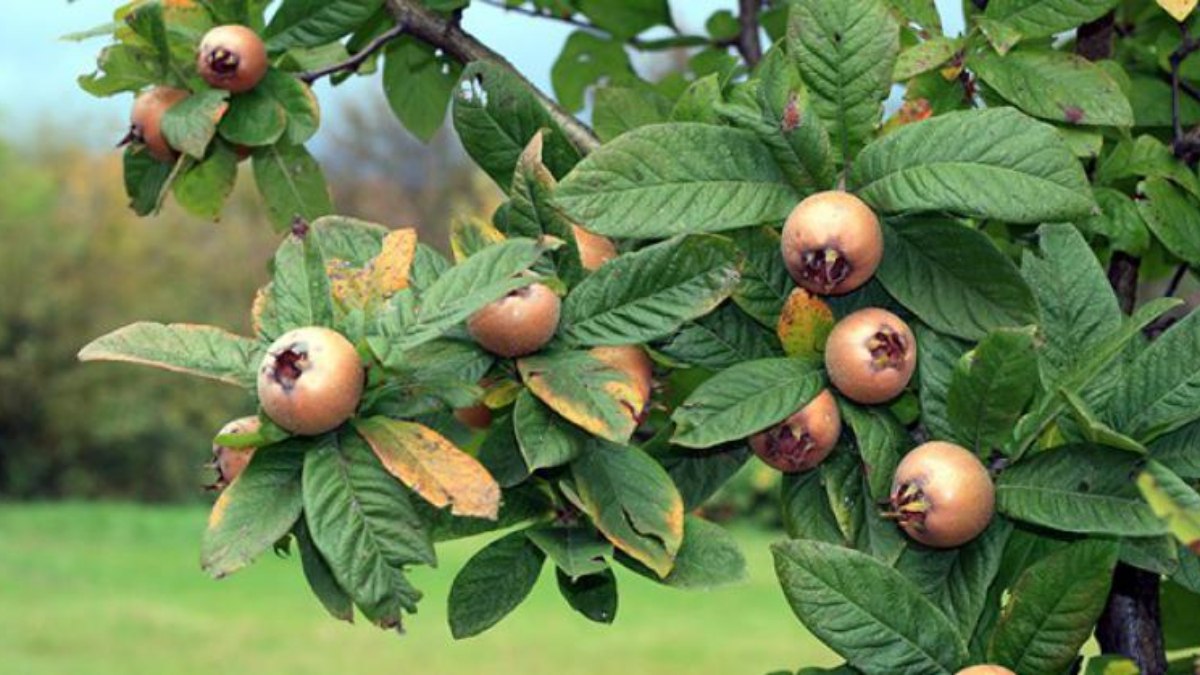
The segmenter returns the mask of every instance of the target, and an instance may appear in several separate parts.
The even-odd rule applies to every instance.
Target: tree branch
[[[592,130],[534,85],[502,56],[462,29],[457,21],[450,20],[424,7],[414,0],[387,0],[387,6],[398,26],[402,26],[405,32],[441,50],[454,59],[465,64],[477,61],[489,62],[507,69],[529,89],[580,152],[586,154],[599,147],[600,143]]]
[[[1173,136],[1172,148],[1176,156],[1190,164],[1195,164],[1200,157],[1200,128],[1185,134],[1182,123],[1181,104],[1181,90],[1194,97],[1198,93],[1190,86],[1183,82],[1180,73],[1182,63],[1192,54],[1200,50],[1200,39],[1193,38],[1186,23],[1180,23],[1181,43],[1169,57],[1171,89],[1171,105]]]
[[[1138,569],[1123,563],[1118,563],[1108,601],[1097,625],[1096,634],[1103,651],[1107,653],[1115,653],[1132,657],[1143,675],[1163,675],[1168,670],[1161,628],[1161,614],[1159,602],[1159,574]]]
[[[761,0],[739,0],[739,18],[740,30],[736,45],[739,52],[750,67],[754,66],[762,59],[762,48],[760,34],[759,12],[761,8]]]
[[[345,61],[319,69],[299,74],[297,78],[310,85],[320,78],[340,72],[346,71],[351,72],[357,70],[366,60],[393,40],[404,34],[405,26],[399,24],[378,36],[366,45],[358,52]]]
[[[1079,55],[1091,61],[1096,61],[1111,58],[1113,51],[1113,40],[1115,32],[1115,12],[1110,12],[1092,22],[1086,23],[1079,27],[1077,34],[1075,51]]]

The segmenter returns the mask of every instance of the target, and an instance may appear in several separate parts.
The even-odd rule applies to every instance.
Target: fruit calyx
[[[766,433],[765,437],[766,443],[762,450],[763,454],[774,458],[780,462],[791,465],[803,465],[816,448],[817,443],[815,438],[806,430],[802,430],[798,436],[791,425],[785,424]]]
[[[305,351],[300,345],[294,344],[275,356],[271,374],[274,380],[280,384],[284,389],[289,391],[293,389],[307,367],[308,360]]]
[[[920,486],[915,481],[898,486],[890,498],[892,510],[884,514],[884,517],[895,520],[902,525],[924,530],[926,516],[930,506]]]
[[[810,285],[823,294],[829,294],[840,284],[850,276],[852,270],[849,260],[841,251],[831,248],[824,248],[806,251],[802,254],[801,267],[797,270],[800,282],[806,287]]]
[[[866,345],[872,357],[872,366],[875,370],[898,369],[903,366],[908,349],[904,336],[890,326],[883,326],[873,335],[869,338]]]
[[[209,52],[206,56],[209,68],[215,73],[225,76],[232,76],[236,74],[241,62],[239,55],[231,50],[223,47],[217,47]]]

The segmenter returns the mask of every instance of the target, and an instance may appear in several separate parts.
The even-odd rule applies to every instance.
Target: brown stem
[[[483,61],[495,64],[508,70],[524,84],[534,95],[581,153],[586,154],[599,147],[600,142],[591,129],[564,109],[555,101],[535,86],[503,57],[463,30],[458,22],[444,17],[424,7],[415,0],[387,0],[388,9],[398,24],[404,26],[405,32],[437,48],[464,64],[477,61]]]
[[[1121,251],[1114,251],[1108,268],[1108,279],[1117,297],[1121,310],[1127,314],[1131,314],[1136,304],[1138,279],[1140,260]]]
[[[1161,627],[1161,611],[1159,601],[1159,575],[1119,563],[1115,571],[1112,588],[1104,611],[1097,626],[1096,635],[1104,653],[1122,654],[1134,660],[1143,675],[1163,675],[1168,670]]]
[[[373,54],[381,49],[393,40],[404,34],[406,28],[399,24],[376,37],[358,52],[346,60],[323,68],[299,74],[297,78],[310,85],[320,78],[340,72],[346,71],[351,72],[358,69]]]
[[[748,65],[752,67],[762,59],[762,48],[760,34],[759,12],[761,7],[761,0],[739,0],[739,16],[740,30],[737,42],[737,47],[739,52]]]

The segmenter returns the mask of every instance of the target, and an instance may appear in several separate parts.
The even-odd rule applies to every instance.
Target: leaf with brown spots
[[[139,321],[94,340],[77,354],[80,361],[109,361],[133,363],[194,375],[249,388],[255,386],[261,346],[254,340],[236,335],[215,327],[189,324],[163,324]]]
[[[366,270],[354,267],[348,262],[334,258],[326,261],[326,273],[329,279],[331,294],[336,304],[343,310],[361,309],[366,307],[371,298],[371,288]]]
[[[796,288],[790,295],[784,305],[777,327],[777,333],[785,352],[789,356],[813,360],[820,359],[824,351],[825,343],[834,324],[834,318],[831,310],[827,304],[816,296],[803,289]]]
[[[392,231],[384,238],[381,252],[370,265],[371,287],[378,297],[385,299],[399,291],[408,288],[411,269],[416,252],[417,236],[416,231],[411,228]]]
[[[614,545],[650,568],[661,577],[666,577],[672,570],[683,539],[684,517],[682,497],[664,468],[638,448],[594,440],[579,458],[571,464],[575,495],[579,507],[590,516],[597,527]]]
[[[438,433],[420,424],[379,417],[355,421],[355,428],[371,447],[388,472],[436,507],[441,508],[449,505],[452,515],[494,519],[498,517],[501,494],[499,485],[481,464]]]
[[[518,361],[518,367],[525,384],[539,399],[564,418],[596,436],[619,443],[627,442],[637,426],[633,404],[638,396],[634,394],[637,384],[631,375],[603,363],[586,352],[570,351],[526,358]]]

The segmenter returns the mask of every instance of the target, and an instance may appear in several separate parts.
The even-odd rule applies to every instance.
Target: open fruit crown
[[[420,598],[405,570],[436,561],[434,542],[505,528],[460,571],[449,596],[451,629],[460,638],[488,629],[519,605],[550,558],[569,606],[595,621],[612,622],[618,605],[614,562],[676,588],[708,587],[742,579],[746,563],[730,535],[694,513],[748,460],[747,438],[776,426],[830,387],[822,353],[834,322],[867,307],[887,308],[910,324],[921,354],[908,388],[881,406],[837,400],[846,433],[819,467],[785,475],[780,498],[789,540],[774,547],[778,577],[795,613],[810,630],[863,672],[948,672],[986,659],[1025,672],[1064,673],[1095,626],[1118,559],[1200,593],[1200,459],[1200,314],[1193,313],[1148,343],[1141,332],[1177,303],[1161,299],[1124,314],[1081,227],[1120,251],[1124,240],[1097,224],[1115,200],[1154,222],[1164,255],[1200,266],[1200,256],[1172,226],[1194,213],[1200,182],[1151,134],[1114,143],[1097,132],[1096,193],[1075,153],[1087,122],[1128,130],[1134,122],[1129,102],[1116,84],[1085,110],[1048,110],[995,74],[1033,55],[1054,67],[1056,50],[1009,50],[1023,35],[994,17],[986,31],[953,40],[876,0],[797,0],[779,38],[752,70],[736,64],[696,77],[669,118],[605,134],[604,144],[580,144],[517,75],[488,60],[439,70],[463,147],[508,196],[489,222],[463,219],[452,228],[453,263],[405,231],[334,216],[320,167],[302,146],[318,127],[315,99],[299,74],[302,62],[346,36],[357,46],[390,26],[386,13],[317,26],[302,12],[280,12],[264,30],[273,65],[255,91],[232,95],[206,87],[191,67],[196,41],[218,18],[262,28],[261,3],[138,2],[122,9],[115,44],[81,85],[101,96],[160,84],[187,88],[193,95],[165,114],[162,130],[180,156],[173,166],[127,149],[126,182],[135,210],[153,213],[169,191],[193,212],[215,216],[236,179],[236,148],[250,152],[256,181],[276,226],[293,228],[274,256],[273,279],[253,303],[254,338],[209,327],[139,323],[101,337],[80,358],[149,364],[253,389],[257,367],[270,341],[295,327],[327,325],[358,349],[368,377],[355,416],[337,430],[316,436],[290,436],[263,415],[259,432],[218,437],[221,446],[259,448],[245,470],[217,499],[203,541],[203,567],[218,578],[294,541],[311,587],[333,616],[398,627]],[[954,551],[938,551],[912,543],[881,512],[904,453],[928,437],[955,442],[977,456],[996,478],[996,516],[984,532]],[[886,250],[874,278],[852,293],[823,299],[796,288],[780,254],[780,226],[801,199],[839,186],[858,196],[880,219]],[[556,337],[542,351],[515,360],[497,359],[468,339],[464,323],[485,305],[531,283],[544,283],[563,297]],[[654,357],[658,382],[646,415],[646,386],[589,353],[595,346],[644,345]],[[575,226],[618,241],[621,254],[589,272],[575,244]],[[882,125],[882,102],[903,70],[914,104]],[[482,402],[494,413],[486,433],[469,430],[451,412]],[[409,0],[388,2],[430,25],[448,26],[448,17]],[[988,108],[963,93],[966,68],[988,81]],[[424,137],[437,126],[394,99],[401,120]],[[1105,78],[1100,65],[1071,58],[1069,77]],[[1161,213],[1130,200],[1135,175]],[[1053,13],[1057,33],[1078,26],[1082,15]],[[824,87],[852,78],[854,96]],[[902,43],[926,51],[898,62]],[[430,60],[447,57],[429,45],[416,45]]]

